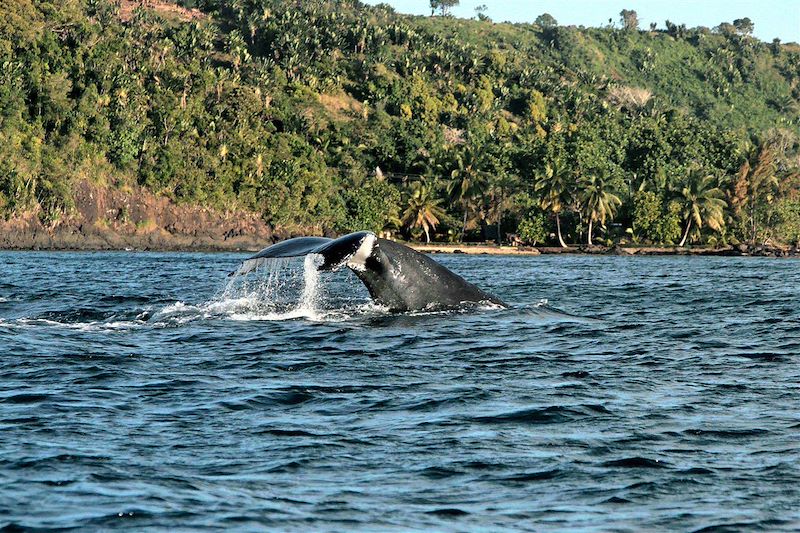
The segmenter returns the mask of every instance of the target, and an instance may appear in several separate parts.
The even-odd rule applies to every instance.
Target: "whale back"
[[[406,246],[386,239],[378,239],[363,268],[351,268],[366,286],[375,302],[394,311],[409,311],[431,309],[448,309],[460,307],[466,304],[489,303],[504,305],[501,300],[472,284],[429,257]]]

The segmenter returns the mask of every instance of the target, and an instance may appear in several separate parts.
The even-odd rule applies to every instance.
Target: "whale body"
[[[472,284],[427,256],[404,245],[378,237],[372,232],[360,231],[335,239],[320,237],[301,237],[286,240],[268,247],[244,261],[238,270],[231,274],[244,274],[253,270],[271,259],[302,256],[313,254],[317,256],[317,269],[323,271],[334,271],[345,267],[350,268],[365,285],[374,301],[394,312],[453,309],[473,304],[492,304],[505,306],[503,301]]]

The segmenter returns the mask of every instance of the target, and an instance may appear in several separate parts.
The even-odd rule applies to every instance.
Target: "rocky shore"
[[[277,240],[290,236],[289,232],[276,232],[256,214],[242,211],[221,211],[190,205],[180,205],[139,188],[122,189],[101,187],[85,181],[76,184],[74,191],[75,206],[68,215],[52,224],[43,224],[37,212],[32,211],[0,222],[0,249],[33,250],[115,250],[224,251],[257,250]]]

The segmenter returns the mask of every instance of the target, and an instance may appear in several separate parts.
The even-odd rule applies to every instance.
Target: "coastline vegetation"
[[[34,209],[44,224],[65,223],[74,209],[72,185],[81,178],[121,189],[136,184],[178,202],[257,212],[269,225],[314,233],[342,233],[355,230],[391,231],[406,238],[455,242],[505,240],[510,233],[531,244],[622,243],[681,245],[796,243],[800,240],[800,45],[758,41],[748,18],[709,28],[690,28],[667,21],[665,30],[639,28],[634,11],[623,10],[619,21],[602,28],[563,27],[545,13],[532,24],[495,24],[483,8],[476,20],[401,15],[387,5],[367,6],[355,0],[183,0],[179,6],[160,1],[60,0],[7,0],[0,9],[0,213],[5,219]]]

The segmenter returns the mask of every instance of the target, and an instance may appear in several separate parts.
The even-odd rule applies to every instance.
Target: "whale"
[[[243,275],[256,269],[272,259],[313,255],[314,264],[319,271],[336,271],[347,267],[363,282],[374,302],[392,312],[400,312],[455,309],[479,305],[507,306],[501,299],[479,288],[424,254],[402,244],[378,237],[374,232],[360,231],[334,239],[322,237],[299,237],[285,240],[267,247],[244,261],[231,275]]]

